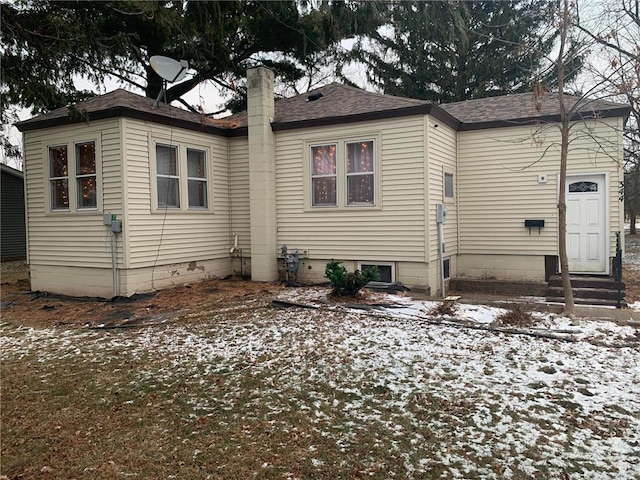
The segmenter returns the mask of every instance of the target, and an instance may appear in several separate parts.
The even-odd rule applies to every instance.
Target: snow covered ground
[[[536,325],[521,333],[545,333],[559,338],[551,339],[484,329],[504,310],[463,304],[455,318],[434,317],[428,313],[438,304],[381,294],[373,299],[382,306],[369,310],[326,302],[326,288],[290,289],[280,299],[318,306],[314,309],[276,309],[259,303],[234,310],[209,312],[208,318],[127,331],[79,331],[26,328],[2,324],[1,361],[48,362],[72,358],[75,364],[115,362],[138,365],[144,357],[144,367],[130,373],[141,392],[160,391],[179,381],[200,383],[208,394],[183,399],[192,409],[189,422],[205,417],[230,408],[246,393],[251,399],[242,422],[267,422],[279,430],[300,431],[288,411],[305,412],[314,426],[308,433],[311,444],[299,460],[312,478],[336,478],[338,464],[355,463],[374,478],[503,478],[640,479],[640,346],[635,328],[604,322],[583,322],[577,328],[551,315],[536,314]],[[248,369],[259,380],[251,392],[236,391]],[[371,442],[369,455],[353,454],[356,444]],[[375,452],[401,459],[398,464],[385,463]],[[295,478],[291,472],[274,473],[260,478]],[[205,388],[213,373],[219,379],[215,389]],[[263,416],[252,414],[256,405],[270,413]],[[264,469],[275,468],[266,457],[259,462]]]

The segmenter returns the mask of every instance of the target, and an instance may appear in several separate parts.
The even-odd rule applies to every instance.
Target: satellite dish
[[[155,55],[150,58],[150,65],[156,73],[166,81],[173,83],[181,80],[185,77],[188,66],[188,61],[184,60],[179,61],[165,56]]]
[[[172,83],[182,80],[186,75],[186,71],[188,67],[188,61],[184,60],[179,61],[165,56],[155,55],[150,58],[150,64],[153,69],[163,80],[163,86],[157,98],[153,108],[157,108],[158,105],[162,96],[166,94],[166,88],[167,82]]]

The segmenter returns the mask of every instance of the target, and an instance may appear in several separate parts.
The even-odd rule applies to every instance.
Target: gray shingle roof
[[[557,94],[548,93],[535,102],[531,93],[518,94],[464,101],[450,104],[436,105],[426,101],[380,94],[337,83],[332,83],[301,95],[276,100],[273,130],[342,123],[419,114],[430,114],[459,130],[534,123],[543,120],[557,121],[559,114]],[[246,111],[221,119],[214,119],[161,103],[154,109],[155,100],[120,89],[104,95],[88,99],[75,105],[76,110],[87,113],[90,120],[109,118],[120,115],[146,119],[187,128],[203,130],[225,135],[246,134],[247,120]],[[567,95],[565,99],[569,109],[578,102],[578,118],[622,116],[628,114],[629,106],[601,100],[593,100]],[[70,123],[69,109],[64,107],[16,124],[23,131]]]
[[[142,113],[172,121],[185,122],[196,124],[206,127],[228,128],[228,123],[224,120],[215,120],[199,114],[165,104],[160,102],[157,108],[154,108],[155,100],[122,89],[118,89],[109,93],[84,100],[74,105],[75,111],[88,114],[90,119],[110,117],[109,112],[113,113],[126,111]],[[69,121],[69,107],[62,107],[24,121],[16,123],[20,130],[29,130],[31,125],[43,123],[55,124],[61,121]],[[99,112],[103,114],[99,116],[93,115]]]
[[[429,106],[431,102],[370,92],[359,88],[336,83],[332,83],[293,97],[275,100],[275,107],[274,124],[287,124],[297,122],[304,122],[332,118],[336,118],[406,109],[413,107]],[[247,126],[247,120],[246,111],[225,118],[226,120],[243,127]],[[315,100],[309,100],[318,94],[322,95]]]
[[[547,93],[535,100],[532,93],[524,93],[470,100],[440,105],[440,107],[464,124],[478,124],[488,122],[497,122],[528,123],[532,120],[559,116],[560,112],[559,102],[557,93]],[[595,100],[569,95],[564,95],[567,112],[576,105],[576,114],[582,118],[590,118],[600,116],[605,112],[609,112],[620,109],[624,110],[625,105],[602,100]]]

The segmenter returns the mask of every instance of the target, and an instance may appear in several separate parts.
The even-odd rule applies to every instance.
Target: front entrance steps
[[[624,301],[625,285],[623,282],[616,282],[613,276],[609,276],[570,275],[571,282],[574,299],[574,304],[611,306],[622,308],[627,306]],[[561,276],[558,274],[550,277],[548,283],[546,295],[547,302],[553,302],[564,303],[564,297]]]

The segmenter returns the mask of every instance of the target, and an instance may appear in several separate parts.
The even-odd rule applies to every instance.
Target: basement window
[[[444,275],[442,276],[446,279],[450,278],[450,259],[448,258],[444,259],[443,260],[443,269]]]
[[[359,262],[358,268],[361,272],[365,269],[370,267],[377,268],[380,276],[379,281],[387,283],[395,283],[395,267],[394,263],[364,262]]]

